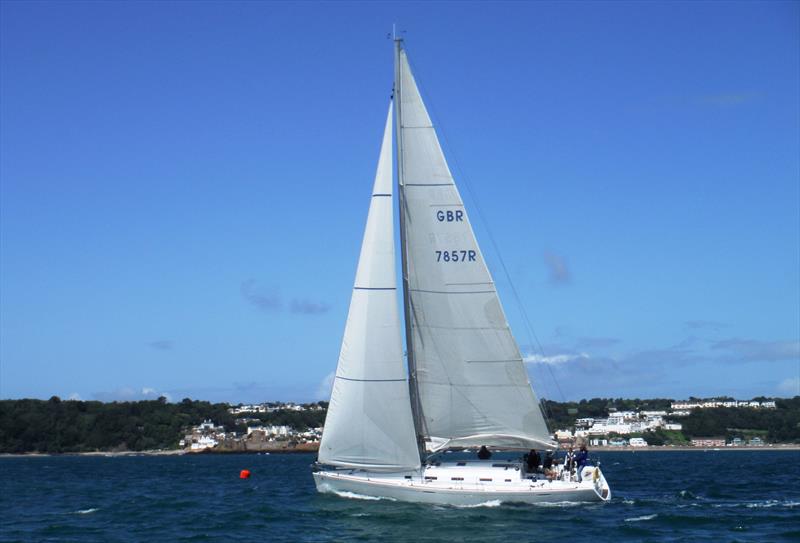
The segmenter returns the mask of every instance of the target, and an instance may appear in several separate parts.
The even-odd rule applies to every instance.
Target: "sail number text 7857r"
[[[435,250],[437,262],[472,262],[476,261],[477,252],[474,250],[443,250],[445,251]],[[440,222],[462,222],[464,218],[463,210],[436,210],[436,219]]]
[[[435,251],[437,262],[465,262],[469,261],[472,262],[476,261],[477,254],[475,250],[464,250],[440,251]]]

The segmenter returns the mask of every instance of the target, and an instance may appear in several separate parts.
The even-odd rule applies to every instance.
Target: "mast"
[[[398,37],[393,26],[393,38],[395,45],[395,82],[394,86],[395,122],[397,157],[397,168],[399,215],[404,313],[407,359],[409,379],[409,389],[413,419],[421,459],[426,456],[425,445],[424,421],[419,394],[413,344],[411,320],[412,307],[409,292],[409,281],[405,217],[406,213],[404,179],[403,149],[402,136],[402,89],[401,60],[402,38]]]

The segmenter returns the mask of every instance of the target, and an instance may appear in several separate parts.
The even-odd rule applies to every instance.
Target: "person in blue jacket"
[[[582,444],[579,451],[575,456],[575,462],[577,466],[577,478],[578,482],[582,482],[582,472],[583,468],[587,465],[588,461],[588,453],[586,445]]]

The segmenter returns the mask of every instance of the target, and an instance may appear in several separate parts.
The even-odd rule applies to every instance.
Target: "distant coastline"
[[[327,403],[299,404],[274,402],[234,405],[187,399],[172,404],[164,398],[146,401],[109,403],[68,400],[53,397],[48,400],[0,400],[0,454],[12,455],[51,454],[78,454],[102,456],[281,453],[312,452],[318,450],[326,414]],[[555,439],[565,446],[578,440],[587,442],[593,451],[793,450],[800,447],[800,399],[796,398],[755,398],[746,402],[724,398],[675,402],[670,399],[595,399],[560,403],[547,400],[542,403]]]
[[[120,451],[103,451],[59,453],[0,453],[0,459],[7,458],[51,457],[60,456],[101,457],[169,456],[228,455],[288,454],[315,453],[318,449],[318,444],[303,444],[307,446],[292,448],[280,448],[259,451],[249,450],[211,449],[200,451],[188,451],[184,449],[164,450]],[[590,452],[629,452],[633,453],[648,452],[723,452],[750,451],[756,452],[785,451],[800,451],[800,444],[771,444],[763,446],[717,447],[669,446],[623,447],[590,447]]]
[[[85,457],[127,457],[150,456],[202,456],[225,455],[293,454],[306,453],[313,453],[317,452],[317,448],[305,448],[301,449],[279,449],[267,451],[235,450],[230,450],[210,449],[199,451],[189,451],[184,449],[164,450],[120,451],[100,451],[82,452],[48,453],[31,452],[27,453],[0,453],[0,458],[49,457],[74,456]]]

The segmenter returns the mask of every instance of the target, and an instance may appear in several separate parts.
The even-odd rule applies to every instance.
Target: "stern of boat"
[[[611,500],[611,492],[610,487],[603,474],[599,464],[595,466],[585,466],[581,474],[584,481],[592,481],[593,487],[594,490],[600,500],[605,502]]]

